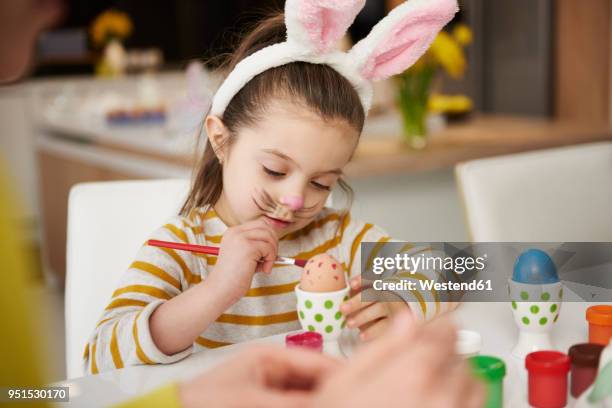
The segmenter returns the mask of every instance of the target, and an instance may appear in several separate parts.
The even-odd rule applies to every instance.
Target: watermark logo
[[[564,301],[612,302],[612,242],[505,243],[426,242],[418,243],[396,242],[376,243],[365,242],[361,244],[361,270],[362,280],[373,289],[363,295],[365,300],[381,300],[382,293],[391,291],[403,297],[435,298],[438,302],[507,301],[512,287],[521,285],[530,291],[539,291],[543,285],[559,282],[565,289]],[[365,299],[369,296],[377,299]]]

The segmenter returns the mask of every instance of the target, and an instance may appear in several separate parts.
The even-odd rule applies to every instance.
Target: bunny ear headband
[[[254,77],[268,69],[297,61],[329,65],[349,80],[359,94],[366,115],[372,102],[372,81],[379,81],[404,71],[417,61],[429,47],[438,33],[453,17],[458,10],[457,0],[409,0],[393,9],[388,15],[375,25],[367,37],[356,43],[350,51],[344,52],[335,49],[336,44],[343,36],[365,4],[365,0],[286,0],[285,11],[285,22],[287,30],[287,41],[262,48],[239,62],[218,89],[212,101],[211,114],[221,117],[234,95]]]

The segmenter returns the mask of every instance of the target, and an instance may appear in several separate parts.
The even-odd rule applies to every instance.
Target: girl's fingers
[[[246,245],[251,245],[256,252],[253,255],[258,263],[256,268],[256,272],[263,272],[267,274],[271,273],[272,268],[277,259],[278,245],[276,241],[271,241],[264,230],[251,230],[244,233],[244,237],[248,240]]]
[[[277,247],[267,241],[252,237],[245,242],[244,245],[248,245],[248,255],[251,260],[257,262],[256,272],[263,271],[269,272],[273,263],[275,262],[277,255]]]
[[[354,296],[361,291],[361,274],[360,274],[350,279],[349,283],[350,287],[350,292],[351,296]]]
[[[373,304],[373,301],[362,301],[361,297],[361,293],[358,293],[340,305],[340,310],[344,316],[348,316],[364,308]]]
[[[266,261],[262,261],[258,262],[255,272],[262,272],[266,274],[270,274],[274,265],[275,261],[274,261],[264,260]]]
[[[372,281],[362,279],[361,274],[360,274],[353,277],[349,280],[349,285],[351,289],[351,296],[353,296],[360,292],[364,290],[372,287]]]
[[[270,239],[270,237],[266,231],[259,229],[256,229],[247,231],[242,234],[242,238],[247,241],[248,245],[250,243],[248,241],[259,242],[263,242],[273,247],[277,247],[277,241]]]
[[[348,318],[347,323],[348,328],[355,328],[360,327],[367,323],[378,319],[387,316],[387,310],[385,306],[380,302],[376,302],[354,313]]]
[[[243,238],[252,239],[264,240],[272,244],[277,245],[278,241],[275,235],[269,231],[265,229],[261,228],[255,228],[242,232],[241,235]]]
[[[278,237],[275,232],[272,228],[266,225],[265,226],[261,228],[257,228],[254,230],[260,230],[265,231],[270,240],[276,243],[278,242]]]
[[[278,238],[273,228],[265,221],[263,217],[259,218],[232,228],[232,235],[242,240],[239,244],[249,246],[257,252],[253,256],[257,259],[253,259],[258,263],[256,267],[255,272],[271,273],[272,269],[277,257],[278,247]]]
[[[261,230],[266,231],[267,235],[268,235],[269,239],[275,242],[278,242],[278,238],[273,228],[269,225],[262,219],[258,219],[236,226],[231,229],[236,229],[236,233],[239,235],[242,235],[250,231],[254,231]]]
[[[370,325],[364,330],[360,334],[360,339],[363,341],[367,341],[372,340],[378,338],[385,333],[389,326],[389,318],[382,318]]]
[[[274,262],[277,257],[277,250],[276,246],[266,241],[262,241],[252,240],[250,244],[253,248],[255,252],[254,256],[257,258],[256,261],[261,262]]]
[[[275,231],[265,220],[264,216],[262,216],[256,219],[245,223],[237,227],[242,231],[246,231],[254,229],[262,228],[267,230],[271,232],[273,234],[272,235],[276,236]]]
[[[275,262],[276,261],[265,261],[262,266],[262,272],[266,274],[270,274],[272,271],[273,266]]]

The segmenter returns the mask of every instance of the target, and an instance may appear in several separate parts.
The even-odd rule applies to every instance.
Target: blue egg
[[[521,254],[516,260],[513,271],[512,280],[520,283],[531,284],[546,284],[555,283],[559,281],[556,267],[549,255],[543,251],[536,249],[529,249]]]

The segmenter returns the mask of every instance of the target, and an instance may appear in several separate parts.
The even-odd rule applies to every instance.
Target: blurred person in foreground
[[[454,356],[455,331],[447,316],[426,324],[414,321],[408,313],[398,315],[388,333],[366,347],[348,363],[308,351],[269,346],[248,348],[210,370],[182,383],[172,383],[123,405],[129,407],[196,407],[259,406],[274,407],[301,406],[368,407],[374,405],[412,407],[479,407],[483,401],[482,387],[469,374],[465,362]],[[34,298],[28,296],[28,273],[33,267],[19,246],[19,232],[13,224],[17,207],[15,194],[9,189],[10,177],[4,166],[4,159],[0,154],[0,255],[3,261],[0,306],[5,313],[0,336],[0,387],[39,387],[44,385],[44,359],[40,350],[40,337],[34,332],[34,318],[40,307]],[[53,0],[0,0],[0,83],[13,82],[24,75],[31,61],[34,44],[38,33],[56,22],[62,14],[63,4]],[[401,375],[407,366],[418,368],[418,375],[408,377]],[[41,406],[40,401],[33,401],[31,406]]]

